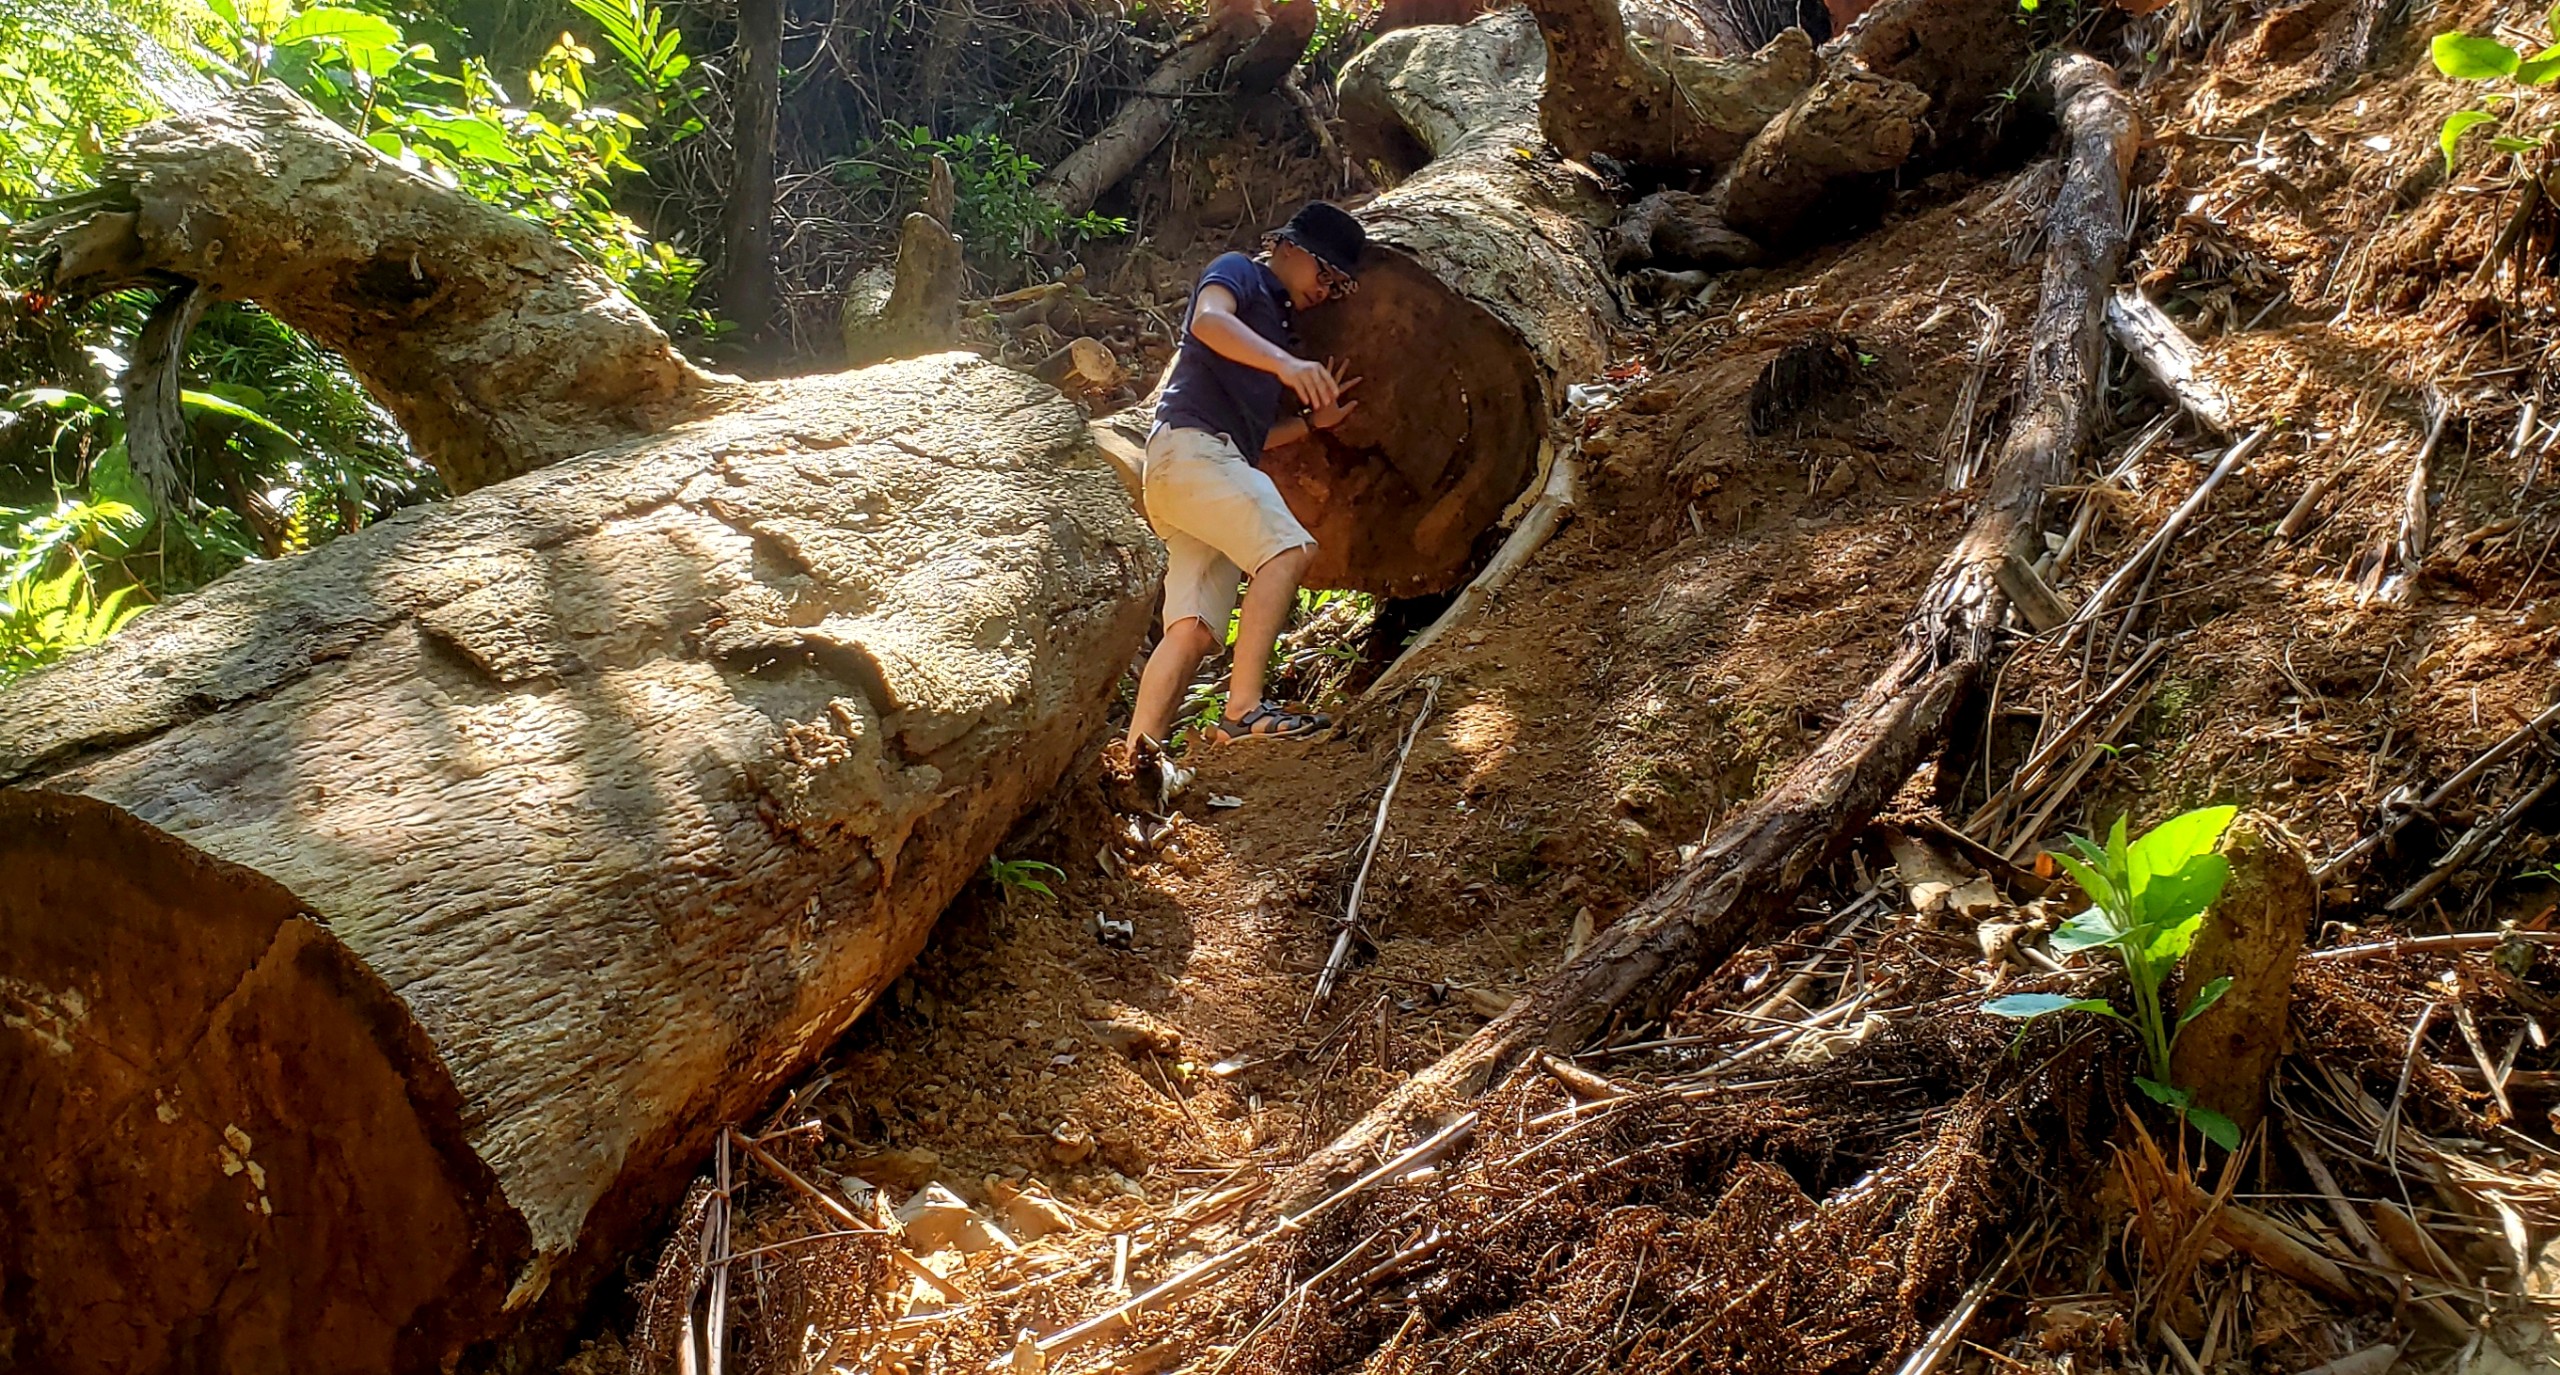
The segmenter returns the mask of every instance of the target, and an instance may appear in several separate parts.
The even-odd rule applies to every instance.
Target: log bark
[[[255,565],[148,614],[106,646],[0,690],[0,1140],[0,1319],[29,1370],[438,1371],[518,1359],[665,1217],[719,1127],[754,1110],[849,1025],[922,944],[937,915],[1091,734],[1146,626],[1161,559],[1072,405],[1025,375],[959,353],[769,385],[758,404],[394,518],[291,560]]]
[[[2318,890],[2301,843],[2271,817],[2247,812],[2235,821],[2219,848],[2231,864],[2231,878],[2196,939],[2181,974],[2177,1006],[2183,1006],[2216,978],[2232,978],[2228,992],[2180,1032],[2172,1060],[2173,1082],[2194,1091],[2198,1105],[2224,1114],[2246,1131],[2264,1118],[2268,1082],[2286,1047],[2293,970],[2318,907]]]
[[[751,338],[760,335],[772,320],[776,304],[773,233],[784,0],[738,0],[737,15],[738,80],[734,93],[731,176],[720,219],[720,241],[724,258],[719,294],[722,311]]]
[[[1618,0],[1533,0],[1531,7],[1547,44],[1550,78],[1542,122],[1547,138],[1568,157],[1583,161],[1600,154],[1638,165],[1693,168],[1723,165],[1738,154],[1755,132],[1809,86],[1816,73],[1813,39],[1801,29],[1787,29],[1754,53],[1692,53],[1633,34]]]
[[[105,161],[98,207],[50,226],[41,250],[47,288],[74,299],[143,284],[195,283],[215,298],[252,301],[341,354],[457,493],[656,431],[718,403],[718,380],[683,358],[649,316],[584,260],[537,225],[402,170],[276,83],[263,83],[223,103],[147,125]]]
[[[1102,197],[1138,168],[1172,130],[1184,92],[1207,81],[1261,34],[1248,15],[1225,14],[1175,49],[1102,131],[1053,167],[1037,189],[1039,194],[1069,217],[1087,214]]]
[[[1823,741],[1750,808],[1706,837],[1679,872],[1557,974],[1523,996],[1458,1049],[1396,1090],[1346,1135],[1296,1168],[1275,1192],[1276,1206],[1290,1212],[1374,1159],[1382,1141],[1425,1126],[1540,1050],[1570,1052],[1613,1024],[1659,1015],[1770,919],[1788,913],[1805,880],[1871,819],[1934,746],[1942,724],[1981,679],[2007,606],[1997,577],[2003,558],[2029,555],[2038,538],[2046,489],[2065,480],[2087,435],[2102,359],[2104,298],[2122,262],[2126,187],[2137,139],[2135,111],[2103,63],[2071,55],[2048,70],[2069,142],[2065,185],[2050,214],[2050,242],[2023,395],[2028,399],[1991,470],[1967,533],[1939,568],[1901,632],[1901,650]]]
[[[1981,136],[1976,117],[2029,60],[2024,30],[1996,0],[1884,0],[1777,83],[1776,42],[1739,68],[1764,68],[1764,94],[1780,94],[1779,104],[1709,103],[1701,92],[1731,87],[1701,81],[1709,67],[1677,54],[1656,61],[1637,48],[1621,59],[1605,42],[1571,39],[1575,51],[1593,55],[1578,77],[1551,90],[1546,119],[1552,137],[1561,123],[1584,125],[1569,144],[1630,161],[1716,168],[1718,177],[1704,197],[1656,197],[1640,203],[1620,232],[1620,260],[1679,259],[1707,267],[1744,265],[1799,249],[1808,233],[1875,199],[1882,175],[1914,158],[1932,159]],[[1624,107],[1667,78],[1686,96],[1687,112],[1645,127],[1626,124],[1638,112]],[[1549,6],[1577,16],[1583,6],[1606,8],[1610,0],[1537,0],[1553,44],[1559,37]],[[1706,122],[1739,138],[1714,144],[1690,132]]]
[[[1341,426],[1267,453],[1264,466],[1319,544],[1306,584],[1411,596],[1460,586],[1489,549],[1481,541],[1538,476],[1537,457],[1568,383],[1598,375],[1618,316],[1598,237],[1609,208],[1589,178],[1535,148],[1544,56],[1536,27],[1514,11],[1458,27],[1407,28],[1378,39],[1343,69],[1338,86],[1345,138],[1356,153],[1392,168],[1399,182],[1358,212],[1372,242],[1356,295],[1300,317],[1307,354],[1343,360],[1345,374],[1363,378],[1360,408]]]

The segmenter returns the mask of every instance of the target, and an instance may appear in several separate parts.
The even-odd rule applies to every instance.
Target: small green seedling
[[[2178,1032],[2222,997],[2232,983],[2227,976],[2207,983],[2172,1022],[2162,1006],[2162,987],[2200,928],[2206,911],[2220,895],[2229,876],[2229,863],[2213,850],[2237,812],[2231,806],[2193,810],[2162,823],[2128,845],[2125,819],[2119,816],[2104,847],[2084,836],[2067,838],[2079,857],[2057,853],[2053,857],[2078,883],[2094,905],[2056,930],[2050,945],[2060,953],[2108,946],[2118,952],[2132,984],[2136,1009],[2130,1017],[2104,999],[2074,999],[2058,994],[2016,994],[1992,1000],[1984,1011],[2025,1021],[2063,1010],[2089,1012],[2127,1022],[2141,1036],[2150,1073],[2134,1081],[2153,1100],[2182,1112],[2207,1138],[2229,1150],[2238,1148],[2239,1130],[2228,1117],[2193,1104],[2191,1091],[2170,1085],[2170,1060]]]
[[[2447,31],[2434,37],[2430,48],[2435,67],[2447,77],[2481,84],[2479,105],[2450,114],[2438,134],[2448,176],[2457,168],[2459,141],[2468,130],[2501,120],[2500,106],[2510,115],[2521,109],[2534,88],[2549,87],[2560,78],[2560,43],[2530,53],[2492,38]],[[2507,129],[2492,138],[2492,147],[2500,153],[2521,153],[2545,148],[2555,132],[2548,126],[2538,130]],[[2560,6],[2555,6],[2550,18],[2551,31],[2560,36]]]
[[[1035,860],[1007,860],[990,857],[989,875],[1009,899],[1016,891],[1027,891],[1053,899],[1056,892],[1039,876],[1045,874],[1063,879],[1063,870],[1054,865]]]

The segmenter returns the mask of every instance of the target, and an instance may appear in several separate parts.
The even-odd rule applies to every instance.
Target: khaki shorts
[[[1275,556],[1316,542],[1290,511],[1269,477],[1249,464],[1227,438],[1198,430],[1158,427],[1147,442],[1142,482],[1144,513],[1167,547],[1169,557],[1165,583],[1164,623],[1169,626],[1195,617],[1223,640],[1245,570],[1258,569]]]

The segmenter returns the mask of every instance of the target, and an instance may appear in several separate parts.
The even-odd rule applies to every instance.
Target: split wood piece
[[[2026,1239],[2022,1234],[2011,1243],[1998,1261],[1966,1288],[1957,1303],[1898,1369],[1897,1375],[1932,1375],[1956,1349],[1967,1327],[2023,1251]]]
[[[2052,766],[2089,731],[2101,713],[2144,676],[2170,646],[2166,639],[2152,641],[2135,661],[2086,702],[2071,719],[2020,766],[2014,776],[1967,818],[1960,829],[1965,833],[1985,832],[1997,823],[2006,808],[2020,798],[2034,796],[2048,783]]]
[[[2413,460],[2409,479],[2404,489],[2401,521],[2391,546],[2394,570],[2377,588],[2375,599],[2391,605],[2407,600],[2421,575],[2430,542],[2432,459],[2452,410],[2451,401],[2435,388],[2429,388],[2426,405],[2428,420],[2426,434]]]
[[[1368,877],[1381,845],[1391,807],[1412,749],[1436,701],[1441,682],[1437,678],[1427,680],[1424,699],[1403,736],[1365,845],[1333,946],[1319,974],[1302,1022],[1310,1020],[1329,998],[1348,963],[1358,929],[1360,907]]]
[[[2060,628],[2072,619],[2073,611],[2069,603],[2037,573],[2033,564],[2011,554],[2003,559],[1999,572],[2002,589],[2034,631],[2040,634]]]
[[[1451,629],[1483,612],[1552,537],[1575,508],[1579,464],[1571,452],[1552,455],[1546,483],[1536,500],[1485,567],[1434,621],[1414,638],[1364,694],[1364,700],[1384,700],[1410,683],[1424,657]]]
[[[934,155],[925,207],[904,217],[894,264],[862,273],[848,292],[841,320],[846,362],[855,366],[943,350],[951,346],[957,334],[959,300],[965,281],[961,243],[950,222],[956,208],[955,178],[944,158]]]
[[[1658,1015],[1769,920],[1786,918],[1806,878],[1862,830],[1936,744],[1948,716],[1977,685],[1994,652],[2007,607],[1995,574],[2002,555],[2022,551],[2037,537],[2046,492],[2064,481],[2088,432],[2103,352],[2103,300],[2123,260],[2126,184],[2137,136],[2136,112],[2104,63],[2072,54],[2048,67],[2069,142],[2069,172],[2052,212],[2052,234],[2019,415],[1990,475],[1973,524],[1937,571],[1901,633],[1902,648],[1826,737],[1761,799],[1703,839],[1670,880],[1596,939],[1582,957],[1539,984],[1455,1051],[1399,1087],[1348,1133],[1292,1171],[1275,1193],[1288,1201],[1319,1197],[1377,1157],[1377,1143],[1479,1095],[1537,1049],[1572,1052],[1606,1028]]]
[[[2404,1265],[2349,1201],[2308,1134],[2295,1123],[2288,1123],[2287,1138],[2339,1226],[2367,1262],[2383,1277],[2400,1276],[2400,1295],[2407,1300],[2407,1274],[2416,1268]],[[2415,1300],[2413,1305],[2457,1341],[2470,1338],[2474,1329],[2440,1297],[2431,1296]]]
[[[2381,827],[2320,864],[2313,876],[2323,882],[2354,861],[2385,845],[2415,818],[2432,815],[2459,791],[2471,786],[2492,769],[2529,744],[2539,744],[2551,749],[2553,732],[2560,729],[2560,703],[2555,703],[2510,733],[2421,799],[2414,807],[2387,820]]]
[[[0,689],[0,987],[18,990],[0,1042],[1,1141],[0,1211],[22,1230],[0,1254],[0,1312],[37,1368],[62,1372],[175,1370],[201,1349],[263,1350],[294,1369],[437,1370],[467,1349],[538,1348],[681,1196],[717,1132],[790,1084],[903,968],[1009,826],[1047,793],[1103,717],[1148,621],[1162,558],[1070,403],[1023,374],[959,353],[764,387],[765,401],[383,522],[286,561],[252,565],[145,616],[100,648]]]
[[[1033,367],[1031,372],[1042,381],[1085,395],[1107,394],[1119,387],[1126,378],[1126,371],[1107,345],[1090,337],[1078,337]]]
[[[2212,432],[2227,437],[2234,435],[2236,406],[2229,391],[2205,373],[2201,354],[2187,334],[2138,287],[2128,287],[2112,296],[2107,310],[2110,335],[2132,360],[2167,391],[2180,407]]]
[[[2146,589],[2167,549],[2222,484],[2264,441],[2271,429],[2263,426],[2226,450],[2218,463],[2152,535],[2121,564],[2081,606],[2073,618],[2073,633],[2080,633],[2110,606],[2139,574]],[[2142,598],[2137,594],[2130,609],[2138,609]]]
[[[2338,474],[2333,471],[2315,475],[2275,528],[2272,536],[2277,542],[2289,544],[2300,537],[2310,526],[2318,515],[2320,506],[2334,485]]]
[[[2179,1033],[2172,1067],[2173,1082],[2193,1089],[2197,1105],[2222,1113],[2246,1132],[2264,1117],[2268,1079],[2286,1048],[2293,969],[2318,908],[2318,893],[2300,842],[2270,815],[2245,811],[2228,830],[2219,849],[2231,866],[2228,883],[2198,935],[2182,971],[2179,995],[2181,1006],[2218,978],[2232,979],[2227,992]]]
[[[1173,128],[1183,93],[1209,80],[1261,33],[1248,13],[1228,11],[1178,45],[1118,112],[1104,130],[1056,164],[1036,187],[1037,194],[1070,218],[1089,213],[1100,199],[1142,165]]]
[[[1707,194],[1654,197],[1640,204],[1617,252],[1629,262],[1646,255],[1674,259],[1677,245],[1690,246],[1702,266],[1744,265],[1799,249],[1826,208],[1853,213],[1880,193],[1879,174],[1973,136],[1974,118],[2031,63],[2022,32],[1986,0],[1885,0],[1820,49],[1805,73],[1774,43],[1742,67],[1763,76],[1755,87],[1726,72],[1700,94],[1693,64],[1651,62],[1584,16],[1585,9],[1610,10],[1606,0],[1540,0],[1534,7],[1559,57],[1545,112],[1550,138],[1573,156],[1602,153],[1632,162],[1719,170]],[[1747,129],[1745,139],[1727,155],[1707,156],[1702,130]],[[1659,120],[1637,114],[1676,92],[1691,107]],[[1764,114],[1761,101],[1791,86],[1788,100]],[[1732,99],[1732,90],[1749,90],[1751,100]]]
[[[39,248],[46,289],[76,299],[135,286],[193,282],[217,299],[251,301],[340,354],[457,494],[666,427],[719,403],[719,380],[688,362],[644,311],[584,259],[539,226],[400,168],[276,83],[263,82],[213,104],[143,126],[106,159],[91,209],[46,224]]]
[[[2462,932],[2420,937],[2412,937],[2311,951],[2301,956],[2306,961],[2357,960],[2420,952],[2461,952],[2494,949],[2511,941],[2533,944],[2560,944],[2560,932],[2511,931],[2507,932]]]
[[[2213,1232],[2221,1241],[2291,1280],[2328,1297],[2350,1303],[2362,1303],[2365,1297],[2342,1268],[2303,1239],[2298,1233],[2253,1208],[2218,1200],[2193,1181],[2171,1170],[2159,1173],[2158,1182],[2182,1195],[2182,1206],[2193,1215],[2209,1216]]]

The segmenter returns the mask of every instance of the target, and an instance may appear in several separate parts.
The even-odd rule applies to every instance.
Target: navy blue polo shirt
[[[1249,462],[1258,464],[1268,434],[1276,420],[1284,389],[1278,377],[1220,355],[1191,332],[1189,308],[1173,371],[1155,413],[1160,424],[1226,435]],[[1259,336],[1294,354],[1298,348],[1293,309],[1285,286],[1269,268],[1243,253],[1229,252],[1214,259],[1202,273],[1191,296],[1195,307],[1201,287],[1222,285],[1235,297],[1235,316]]]

